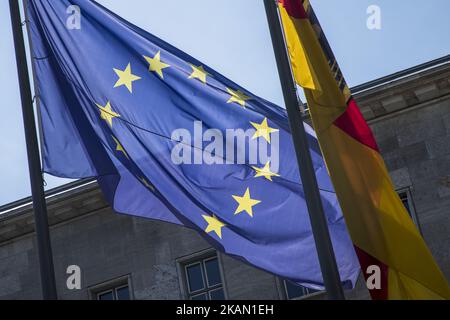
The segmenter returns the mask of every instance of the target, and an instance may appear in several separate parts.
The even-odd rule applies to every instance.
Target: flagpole
[[[270,31],[281,84],[284,97],[298,163],[302,183],[304,187],[305,197],[308,209],[313,233],[324,283],[329,299],[338,300],[345,300],[341,284],[340,278],[330,237],[326,218],[324,213],[314,169],[309,151],[308,143],[306,133],[304,128],[294,81],[284,40],[275,0],[264,0],[265,8]]]
[[[48,300],[56,300],[57,296],[54,269],[46,206],[41,169],[38,144],[29,77],[23,33],[18,0],[9,0],[12,27],[21,99],[28,163],[30,177],[37,242],[37,248],[39,260],[41,284],[43,299]]]

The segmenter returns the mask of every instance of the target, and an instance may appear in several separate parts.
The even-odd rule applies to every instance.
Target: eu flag
[[[262,269],[311,288],[322,289],[323,283],[285,110],[247,91],[204,64],[156,37],[129,23],[95,2],[86,0],[28,0],[27,6],[36,90],[39,100],[44,171],[55,176],[71,178],[96,177],[105,197],[116,212],[166,221],[195,229],[217,249]],[[324,164],[314,132],[306,125],[309,136],[310,149],[342,281],[354,285],[359,271],[359,266],[331,183]]]

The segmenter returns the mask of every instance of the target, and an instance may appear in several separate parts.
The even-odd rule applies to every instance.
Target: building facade
[[[50,191],[47,198],[49,219],[58,295],[59,299],[301,299],[324,299],[326,294],[295,286],[277,277],[217,252],[195,231],[172,224],[114,213],[104,199],[95,181],[79,181]],[[450,56],[368,83],[353,89],[362,112],[372,129],[398,192],[446,277],[450,280]],[[0,208],[0,263],[0,299],[41,299],[41,294],[38,261],[30,198]],[[346,292],[348,299],[369,299],[361,276],[355,289]],[[80,274],[80,289],[72,288],[77,286],[75,274]]]

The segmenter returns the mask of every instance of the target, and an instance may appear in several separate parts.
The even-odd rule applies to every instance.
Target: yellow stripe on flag
[[[316,35],[308,20],[302,19],[294,19],[289,16],[285,8],[281,5],[279,5],[280,14],[283,22],[283,27],[294,76],[296,83],[306,89],[311,89],[308,101],[313,100],[316,106],[321,109],[322,116],[316,122],[316,131],[324,130],[332,124],[336,118],[344,112],[346,108],[346,97],[340,91],[328,65],[327,60],[319,44],[316,39]],[[304,47],[304,43],[312,43],[313,45],[308,48],[308,56]],[[304,30],[302,34],[306,40],[302,42],[297,30]],[[319,73],[321,77],[316,77]]]
[[[301,0],[279,0],[279,9],[294,76],[297,83],[304,88],[312,120],[317,136],[353,242],[357,248],[386,266],[388,271],[387,276],[387,299],[450,299],[450,290],[447,282],[395,190],[383,160],[377,149],[373,136],[355,104],[349,109],[350,92],[346,86],[342,88],[343,81],[336,61],[329,57],[330,53],[329,48],[323,46],[324,38],[319,39],[308,17],[301,7]],[[307,11],[313,11],[306,2]],[[333,72],[329,65],[334,64]]]
[[[302,23],[303,25],[306,21],[290,19],[285,9],[281,6],[280,13],[286,23],[283,23],[283,27],[286,38],[292,41],[287,42],[288,50],[290,56],[292,68],[296,82],[303,87],[315,90],[321,90],[310,64],[307,59],[303,47],[303,45],[297,35],[297,28],[303,28]]]
[[[392,183],[381,156],[378,152],[360,143],[333,125],[319,137],[324,157],[346,220],[351,237],[355,245],[389,266],[389,298],[398,299],[401,293],[410,292],[406,289],[425,287],[432,288],[438,296],[450,298],[448,285],[444,277],[394,189]],[[404,297],[414,297],[422,299],[430,298],[428,294],[420,295],[420,291],[415,290]]]

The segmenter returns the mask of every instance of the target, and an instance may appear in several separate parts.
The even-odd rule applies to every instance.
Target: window
[[[128,285],[125,285],[125,286],[113,288],[103,292],[97,294],[97,300],[130,300],[129,289]]]
[[[89,289],[91,297],[91,299],[96,300],[131,300],[131,291],[129,283],[129,276],[125,276],[119,278],[108,281],[94,286]]]
[[[399,196],[403,204],[407,210],[410,216],[411,216],[411,210],[408,197],[406,192],[401,192],[400,191]]]
[[[420,231],[420,228],[415,210],[414,204],[412,198],[411,192],[409,188],[398,190],[398,194],[404,206],[407,210],[410,216],[415,224],[418,228]]]
[[[181,262],[179,268],[182,273],[182,279],[184,290],[186,294],[186,298],[192,300],[224,300],[225,296],[219,259],[214,250],[213,254],[209,250],[208,254],[197,254]]]
[[[300,285],[298,285],[286,280],[283,281],[286,297],[288,299],[297,299],[319,291],[313,289],[307,288]]]

